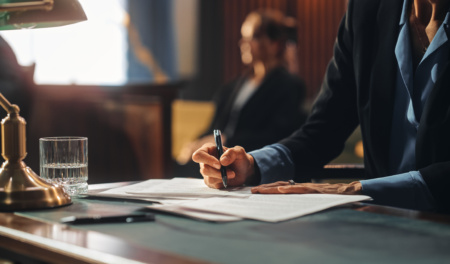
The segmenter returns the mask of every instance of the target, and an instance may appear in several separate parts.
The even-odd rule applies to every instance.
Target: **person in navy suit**
[[[340,26],[334,48],[334,55],[328,67],[319,96],[306,123],[291,136],[277,143],[249,153],[238,147],[227,148],[220,161],[215,156],[215,147],[208,143],[194,153],[193,160],[201,164],[201,172],[207,185],[213,188],[222,188],[219,165],[227,166],[230,185],[263,184],[252,189],[256,193],[318,193],[365,194],[372,197],[374,203],[429,211],[450,212],[450,120],[450,69],[449,65],[450,49],[450,0],[349,0],[347,11]],[[305,171],[321,168],[341,152],[345,141],[358,125],[360,125],[364,147],[364,164],[367,179],[345,184],[319,184],[307,183],[299,184],[305,177]]]

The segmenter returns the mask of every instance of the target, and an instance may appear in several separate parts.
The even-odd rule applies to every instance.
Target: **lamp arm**
[[[15,113],[19,113],[20,109],[17,105],[11,104],[0,92],[0,104],[5,111],[10,114]]]
[[[8,3],[4,3],[0,4],[0,11],[5,12],[23,11],[28,10],[40,10],[38,9],[46,10],[50,10],[52,9],[54,0],[44,0],[40,1],[30,1],[26,2]]]

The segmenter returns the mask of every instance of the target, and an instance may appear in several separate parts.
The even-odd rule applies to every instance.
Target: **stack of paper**
[[[237,188],[220,190],[207,187],[201,179],[181,178],[175,178],[171,180],[159,180],[156,186],[151,180],[135,185],[132,190],[127,191],[128,194],[147,197],[150,198],[198,198],[221,197],[237,197],[242,198],[249,197],[251,194],[250,187],[244,188]]]
[[[266,194],[252,194],[249,187],[220,190],[208,188],[201,179],[175,178],[171,180],[149,180],[140,183],[108,190],[93,195],[97,196],[142,199],[159,203],[148,206],[152,209],[183,215],[194,218],[210,221],[236,221],[244,219],[251,219],[269,222],[276,222],[283,221],[324,210],[332,207],[372,199],[368,196],[360,195],[307,194],[286,194],[282,195]]]

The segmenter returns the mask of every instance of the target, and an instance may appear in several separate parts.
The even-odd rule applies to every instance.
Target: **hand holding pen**
[[[251,178],[254,177],[255,168],[253,156],[245,152],[244,148],[237,146],[230,148],[222,147],[223,154],[219,157],[217,157],[218,149],[216,144],[210,143],[205,143],[202,147],[195,151],[192,157],[193,161],[200,164],[200,172],[204,178],[205,184],[211,188],[219,189],[224,187],[222,176],[222,169],[224,169],[227,177],[227,186],[234,187],[241,186],[247,183],[251,182]]]

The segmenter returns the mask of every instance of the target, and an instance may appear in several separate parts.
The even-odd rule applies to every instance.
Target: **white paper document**
[[[368,196],[360,195],[344,195],[322,194],[284,194],[280,195],[270,194],[255,194],[246,199],[241,199],[237,200],[233,198],[215,198],[201,199],[180,204],[179,206],[185,208],[238,216],[243,218],[271,222],[276,222],[283,221],[324,210],[332,207],[372,199]]]
[[[153,179],[138,183],[121,187],[113,188],[105,191],[88,193],[91,196],[114,198],[120,198],[142,200],[151,202],[155,202],[158,204],[152,204],[147,208],[173,214],[183,215],[190,218],[218,222],[227,222],[243,220],[241,217],[221,214],[213,212],[206,212],[193,209],[182,208],[177,205],[190,200],[195,200],[202,196],[197,197],[190,195],[177,198],[171,198],[171,195],[156,195],[157,197],[145,193],[146,190],[151,190],[157,185],[173,181],[176,181],[177,188],[184,188],[179,182],[177,178],[171,180],[165,179]],[[209,188],[205,186],[202,180],[196,179],[188,179],[191,181],[189,185],[197,187],[204,187]],[[250,190],[249,189],[245,191],[239,190],[242,192],[246,192],[250,195]],[[141,194],[131,194],[134,192],[142,192]]]
[[[243,218],[236,216],[212,212],[203,211],[194,209],[185,208],[177,204],[167,203],[162,204],[154,204],[147,207],[151,209],[173,214],[182,215],[191,218],[201,220],[211,221],[218,222],[230,222],[243,220]]]
[[[125,193],[132,195],[143,196],[150,198],[196,198],[219,197],[235,197],[242,198],[249,197],[251,194],[250,187],[243,188],[223,189],[213,189],[206,186],[202,179],[180,178],[173,178],[175,179],[165,181],[156,185],[152,184],[151,180],[132,185],[134,190],[129,190]]]
[[[154,179],[93,194],[91,195],[97,196],[136,199],[151,201],[160,203],[148,206],[148,208],[198,219],[221,222],[236,221],[244,219],[251,219],[269,222],[283,221],[324,210],[332,207],[372,199],[368,196],[360,195],[309,194],[251,194],[250,187],[219,190],[210,188],[205,185],[202,179],[179,178],[168,180]]]
[[[133,199],[153,201],[159,202],[159,199],[150,199],[145,195],[134,195],[127,193],[137,190],[141,190],[142,188],[146,188],[146,186],[155,186],[162,183],[169,181],[165,179],[152,179],[143,182],[124,186],[110,189],[104,191],[98,192],[88,192],[88,195],[93,196],[105,197],[114,198],[122,198]]]

